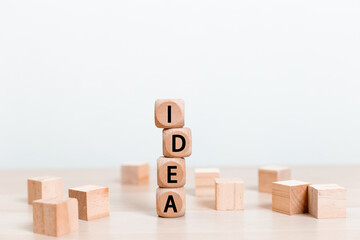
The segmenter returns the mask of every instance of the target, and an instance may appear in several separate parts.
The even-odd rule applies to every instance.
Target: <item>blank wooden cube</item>
[[[180,217],[184,215],[185,214],[186,202],[186,193],[185,188],[157,188],[156,195],[156,207],[158,216],[168,218]]]
[[[148,184],[149,182],[149,165],[148,163],[140,162],[128,162],[130,163],[126,163],[122,164],[121,171],[121,176],[123,185],[124,184],[135,185],[139,185]]]
[[[196,169],[195,170],[195,195],[199,197],[212,196],[216,195],[215,194],[215,180],[216,178],[220,178],[220,172],[218,168],[198,168]]]
[[[296,214],[308,212],[308,186],[310,183],[294,180],[289,180],[285,181],[273,182],[272,193],[272,210],[290,215]]]
[[[313,216],[320,219],[331,218],[346,218],[346,189],[336,184],[317,184],[315,185],[309,185],[309,213]]]
[[[157,159],[157,178],[158,186],[162,188],[179,188],[184,186],[186,182],[186,174],[185,159],[183,158],[169,158],[161,157]]]
[[[258,169],[258,188],[259,192],[271,193],[272,191],[272,183],[278,181],[290,180],[291,178],[291,170],[289,167],[281,166],[266,166]]]
[[[85,220],[89,221],[90,220],[101,218],[109,215],[109,187],[104,187],[92,185],[86,185],[69,189],[69,197],[78,199],[78,203],[79,219]]]
[[[43,234],[53,236],[59,236],[79,230],[78,229],[78,206],[77,199],[71,198],[55,198],[51,199],[47,199],[37,200],[33,202],[33,229],[34,233]]]
[[[38,177],[30,178],[27,180],[28,198],[28,203],[30,204],[35,200],[53,198],[59,198],[63,197],[63,179],[59,177],[45,176],[43,177]]]
[[[155,125],[159,128],[180,128],[184,126],[184,101],[181,99],[158,99],[155,103]]]
[[[244,183],[241,179],[221,178],[217,178],[219,179],[215,179],[215,206],[216,210],[240,210],[244,209]]]
[[[163,132],[163,154],[165,157],[174,158],[181,158],[188,157],[191,155],[192,151],[192,139],[191,132],[190,128],[173,128],[171,129],[164,129]]]

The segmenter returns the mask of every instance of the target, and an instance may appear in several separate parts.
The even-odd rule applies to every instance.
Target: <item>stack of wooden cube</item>
[[[185,198],[186,192],[184,186],[186,182],[186,167],[184,157],[189,157],[192,152],[192,141],[191,130],[188,128],[184,128],[184,101],[181,99],[158,99],[155,103],[155,125],[159,128],[163,128],[163,156],[157,159],[157,182],[159,187],[156,193],[156,207],[158,216],[171,218],[172,217],[179,217],[185,215]]]

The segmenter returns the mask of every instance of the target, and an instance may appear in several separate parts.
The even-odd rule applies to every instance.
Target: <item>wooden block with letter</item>
[[[184,101],[181,99],[158,99],[155,103],[155,125],[159,128],[180,128],[184,126]]]
[[[28,199],[28,203],[30,204],[35,200],[53,198],[59,198],[63,197],[63,179],[59,177],[43,176],[45,177],[39,177],[29,178],[27,181]]]
[[[188,157],[191,155],[192,151],[192,139],[191,132],[190,128],[173,128],[171,129],[164,129],[163,132],[163,154],[165,157],[174,158],[181,158]]]
[[[272,191],[272,183],[278,181],[290,180],[291,178],[291,170],[289,167],[281,166],[266,166],[258,169],[258,189],[260,192],[271,193]]]
[[[121,169],[121,174],[122,182],[123,184],[136,185],[148,184],[149,182],[149,165],[148,163],[140,162],[131,162],[127,163],[123,163]]]
[[[109,188],[105,187],[90,185],[81,186],[69,189],[69,197],[78,199],[78,203],[79,219],[86,220],[91,220],[104,217],[109,215]]]
[[[34,233],[43,234],[53,236],[60,236],[78,230],[78,206],[77,199],[71,198],[54,198],[52,199],[47,199],[37,200],[33,202],[33,229]]]
[[[316,184],[309,186],[309,213],[313,216],[320,219],[331,218],[346,218],[346,196],[347,192],[346,189],[336,184]]]
[[[281,181],[272,183],[273,187],[272,188],[272,210],[290,215],[308,212],[308,187],[310,183],[294,180],[288,180],[286,181]]]
[[[216,179],[215,180],[215,206],[216,210],[240,210],[244,209],[244,182],[240,179],[222,178],[218,178]]]
[[[157,159],[157,182],[159,187],[164,188],[179,188],[184,186],[186,182],[186,174],[185,159],[183,158],[169,158],[161,157]]]
[[[215,180],[216,178],[220,178],[220,172],[218,168],[199,168],[195,169],[195,195],[200,197],[205,196],[214,196],[215,194]]]
[[[185,188],[157,188],[156,195],[156,207],[158,216],[168,218],[180,217],[184,215],[185,213],[186,198],[185,197],[186,193]]]

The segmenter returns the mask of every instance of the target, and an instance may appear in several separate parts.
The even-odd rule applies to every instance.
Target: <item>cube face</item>
[[[64,198],[66,199],[53,198],[55,199],[37,200],[33,202],[33,229],[34,233],[44,234],[51,236],[60,236],[78,230],[78,204],[76,199],[72,198]]]
[[[310,183],[294,180],[289,180],[287,181],[281,181],[273,183],[272,192],[272,210],[290,215],[308,212],[308,187]]]
[[[163,154],[165,157],[172,158],[181,158],[188,157],[191,155],[192,151],[192,141],[191,130],[188,128],[174,128],[172,129],[164,129],[163,132]]]
[[[198,197],[206,197],[215,196],[215,180],[216,178],[220,178],[220,172],[218,168],[198,168],[196,169],[195,170],[195,195]]]
[[[240,179],[224,179],[218,178],[220,179],[215,179],[215,206],[216,210],[240,210],[244,209],[244,184],[242,180]]]
[[[309,213],[313,216],[319,219],[336,218],[346,218],[346,189],[336,184],[317,184],[315,185],[309,185]]]
[[[101,218],[109,215],[109,187],[104,187],[92,185],[86,185],[78,187],[69,189],[69,197],[76,198],[78,201],[79,219],[86,220],[91,220]]]
[[[63,196],[63,179],[58,177],[44,176],[45,177],[40,177],[30,178],[27,180],[28,190],[28,203],[31,204],[35,200],[43,199],[56,198],[62,198]]]
[[[180,128],[184,126],[184,101],[181,99],[158,99],[155,103],[155,125],[159,128]]]
[[[140,162],[133,162],[129,163],[126,163],[122,164],[121,171],[121,176],[122,182],[123,184],[134,185],[141,185],[148,184],[149,182],[149,165],[148,163]]]
[[[291,170],[289,167],[281,166],[266,166],[258,169],[258,188],[259,192],[270,193],[272,192],[272,184],[273,182],[289,180],[291,179]]]
[[[186,198],[186,193],[185,188],[157,188],[156,195],[156,207],[158,216],[168,218],[180,217],[184,215],[185,214]]]
[[[160,157],[157,161],[157,178],[158,186],[162,188],[179,188],[184,186],[186,182],[186,172],[185,159],[181,158],[170,158]]]

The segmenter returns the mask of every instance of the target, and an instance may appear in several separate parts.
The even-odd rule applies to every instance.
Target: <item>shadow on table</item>
[[[25,224],[19,225],[20,228],[28,232],[33,232],[33,227],[32,223],[27,223],[29,224]]]
[[[215,203],[214,199],[206,197],[207,198],[198,198],[197,200],[197,204],[202,206],[203,207],[213,210],[215,209]]]

